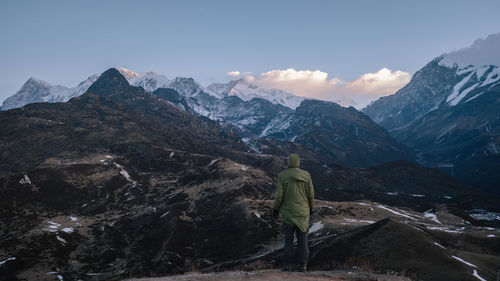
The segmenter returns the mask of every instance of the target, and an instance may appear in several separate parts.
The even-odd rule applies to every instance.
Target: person
[[[310,173],[299,168],[300,164],[300,157],[296,154],[290,154],[288,158],[288,169],[282,172],[278,176],[278,183],[273,208],[273,214],[276,219],[281,214],[283,222],[284,234],[284,258],[282,270],[287,271],[291,270],[294,235],[296,235],[298,242],[299,266],[299,271],[306,272],[309,253],[308,244],[308,232],[310,216],[311,215],[314,201],[314,190]]]

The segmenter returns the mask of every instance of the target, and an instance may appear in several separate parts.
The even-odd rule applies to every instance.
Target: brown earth
[[[199,273],[188,273],[188,274],[154,278],[148,278],[130,279],[126,281],[205,281],[226,280],[230,281],[243,280],[255,281],[260,280],[286,281],[290,280],[303,281],[326,281],[345,280],[358,281],[367,280],[390,281],[407,281],[412,280],[407,277],[381,274],[376,274],[354,270],[315,271],[303,273],[297,272],[283,272],[276,270],[261,270],[252,272],[238,271],[233,271],[201,274]]]

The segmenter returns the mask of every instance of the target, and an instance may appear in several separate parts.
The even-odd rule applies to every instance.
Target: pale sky
[[[377,93],[394,91],[396,86],[405,83],[415,71],[440,54],[468,46],[475,40],[500,31],[500,1],[400,1],[335,1],[331,0],[293,1],[127,1],[123,0],[45,1],[1,0],[0,5],[0,102],[17,91],[30,76],[52,83],[73,87],[91,75],[118,65],[139,72],[156,71],[169,77],[184,76],[192,77],[204,84],[228,81],[239,71],[241,77],[252,77],[264,85],[288,87],[307,94],[307,85],[321,80],[324,86],[340,82],[345,91],[366,91],[366,87]],[[320,92],[324,99],[334,99],[326,92]],[[279,83],[290,79],[290,83]]]

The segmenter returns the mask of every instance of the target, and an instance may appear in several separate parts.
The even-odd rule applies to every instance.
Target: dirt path
[[[222,280],[237,281],[244,280],[253,281],[262,280],[285,281],[293,280],[300,281],[324,281],[341,280],[362,281],[366,280],[391,281],[410,281],[412,280],[406,277],[378,274],[371,274],[366,272],[337,270],[333,271],[316,271],[304,273],[294,272],[282,272],[278,270],[263,270],[261,271],[253,271],[249,272],[239,271],[232,271],[201,274],[197,273],[190,273],[182,275],[154,278],[130,279],[126,281],[209,281]]]

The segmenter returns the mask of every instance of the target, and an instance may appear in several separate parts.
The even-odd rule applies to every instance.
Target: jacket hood
[[[307,173],[305,171],[299,170],[299,171],[293,174],[289,175],[294,181],[300,181],[307,182],[309,181],[309,177]]]
[[[288,158],[288,167],[295,167],[299,168],[300,166],[300,159],[298,154],[290,154]]]

